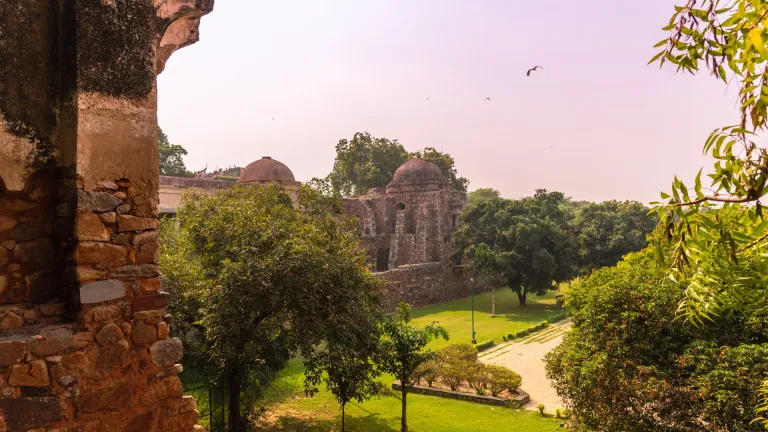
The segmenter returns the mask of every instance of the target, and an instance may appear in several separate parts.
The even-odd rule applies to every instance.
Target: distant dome
[[[420,158],[412,158],[399,167],[394,174],[393,179],[387,187],[387,192],[427,191],[432,190],[439,190],[449,188],[451,183],[445,177],[438,166],[433,163]]]
[[[284,164],[267,156],[261,159],[251,163],[242,170],[238,179],[238,183],[251,182],[258,182],[262,183],[275,182],[286,184],[295,184],[296,180],[291,170]]]

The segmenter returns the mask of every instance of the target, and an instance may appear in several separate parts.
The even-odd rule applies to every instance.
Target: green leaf
[[[695,190],[697,198],[701,198],[703,195],[702,191],[701,176],[703,168],[698,172],[698,173],[695,179]]]
[[[667,51],[662,51],[658,53],[652,58],[651,57],[650,61],[646,64],[649,65],[656,61],[663,56],[666,52]]]

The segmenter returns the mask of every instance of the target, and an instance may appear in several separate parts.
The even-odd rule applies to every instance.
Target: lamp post
[[[470,278],[471,296],[471,309],[472,331],[472,337],[471,342],[473,345],[477,343],[476,340],[476,335],[474,325],[474,278]]]

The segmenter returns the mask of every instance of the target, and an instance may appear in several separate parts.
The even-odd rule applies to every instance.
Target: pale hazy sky
[[[471,179],[470,189],[492,186],[511,198],[529,195],[538,188],[561,191],[579,200],[633,199],[646,202],[656,199],[660,190],[668,190],[675,173],[689,180],[707,160],[701,155],[701,146],[712,128],[737,122],[733,91],[724,97],[724,87],[705,72],[696,78],[646,65],[676,2],[672,0],[619,1],[615,0],[494,0],[301,0],[287,1],[217,0],[214,12],[202,19],[201,41],[174,54],[159,79],[159,121],[172,142],[185,146],[189,153],[185,160],[190,169],[243,166],[265,155],[287,163],[299,181],[328,174],[333,164],[335,143],[360,131],[398,140],[409,150],[431,146],[454,156],[459,173]],[[545,67],[526,78],[525,73],[533,64]]]

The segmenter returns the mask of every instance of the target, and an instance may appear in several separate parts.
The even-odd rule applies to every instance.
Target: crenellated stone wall
[[[170,337],[171,316],[166,313],[169,295],[163,292],[158,261],[159,170],[157,145],[156,76],[174,50],[197,41],[200,17],[212,10],[213,0],[83,0],[59,2],[46,0],[5,0],[0,3],[0,245],[0,431],[188,431],[198,429],[195,399],[184,396],[178,376],[183,351],[180,340]]]

